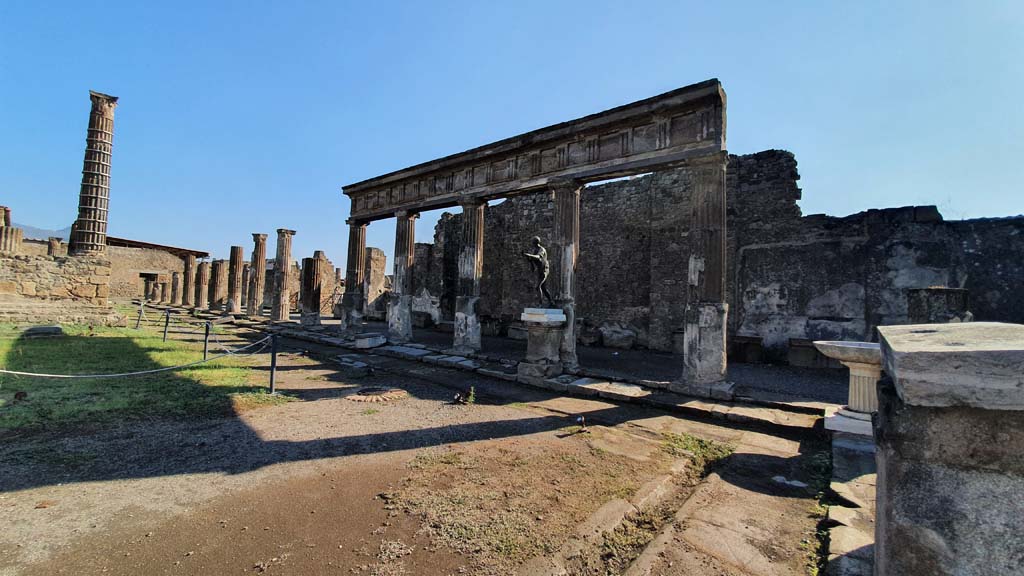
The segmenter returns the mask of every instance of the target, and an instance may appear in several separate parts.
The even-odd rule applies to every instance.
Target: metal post
[[[165,310],[165,325],[163,331],[163,341],[166,342],[167,338],[169,324],[170,316],[170,310]]]
[[[204,349],[203,352],[204,360],[207,360],[208,356],[208,347],[210,334],[211,324],[208,320],[205,324]]]
[[[143,315],[143,310],[141,306],[140,307],[138,311],[137,322],[135,328],[137,331],[140,327],[141,322]]]
[[[277,357],[278,343],[276,334],[271,334],[271,354],[270,377],[270,394],[276,394],[276,377]]]

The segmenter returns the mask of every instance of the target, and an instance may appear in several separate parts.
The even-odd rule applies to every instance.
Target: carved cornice
[[[464,152],[346,186],[342,189],[351,199],[351,215],[363,221],[393,216],[399,210],[418,211],[453,206],[471,198],[491,199],[549,186],[558,181],[575,180],[580,184],[610,178],[631,175],[688,163],[725,150],[726,101],[724,91],[717,79],[704,82],[579,119],[551,126]]]

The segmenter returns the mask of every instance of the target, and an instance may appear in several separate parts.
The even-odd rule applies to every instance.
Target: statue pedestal
[[[529,384],[535,384],[562,373],[559,351],[567,318],[561,309],[526,308],[521,317],[528,331],[526,360],[518,364],[517,380]]]

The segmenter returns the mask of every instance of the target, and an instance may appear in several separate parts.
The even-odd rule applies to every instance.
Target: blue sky
[[[118,95],[109,233],[118,236],[201,249],[225,258],[232,243],[251,249],[251,233],[295,228],[294,255],[297,259],[323,248],[338,267],[344,265],[348,203],[341,185],[717,76],[728,93],[728,148],[735,154],[780,147],[795,152],[801,168],[804,213],[847,214],[874,207],[936,203],[948,219],[1024,213],[1024,73],[1024,2],[637,2],[566,1],[468,2],[18,2],[0,2],[0,204],[12,205],[16,221],[44,228],[63,228],[75,219],[90,89]],[[367,244],[393,252],[394,225],[388,220],[370,225]],[[417,240],[430,241],[437,211],[417,222]]]

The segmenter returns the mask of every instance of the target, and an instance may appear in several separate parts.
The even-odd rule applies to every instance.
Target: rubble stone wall
[[[770,355],[782,356],[791,339],[876,339],[875,326],[907,323],[907,289],[937,286],[968,288],[971,311],[976,319],[1024,323],[1024,257],[1024,217],[946,222],[933,206],[871,210],[849,216],[802,215],[797,202],[801,197],[796,159],[790,151],[772,150],[731,158],[728,169],[727,294],[730,335],[761,336]],[[686,301],[685,285],[691,194],[688,169],[682,168],[588,187],[582,192],[580,250],[577,274],[577,310],[584,323],[580,339],[590,343],[606,340],[669,351],[674,350],[681,332]],[[480,311],[484,325],[508,326],[526,306],[540,305],[523,253],[534,235],[550,247],[553,206],[546,192],[511,197],[486,209]],[[438,298],[442,318],[452,319],[461,215],[445,213],[436,227],[434,245],[418,245],[414,274],[415,294]]]
[[[0,256],[0,295],[15,295],[30,299],[53,301],[77,301],[106,307],[109,294],[109,286],[111,274],[111,265],[108,260],[100,258],[82,257],[19,255],[15,256]]]

